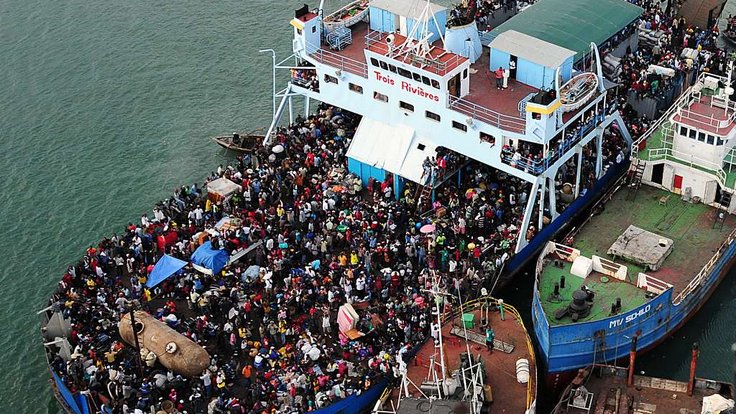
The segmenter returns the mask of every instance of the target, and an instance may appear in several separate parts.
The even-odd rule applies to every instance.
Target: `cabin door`
[[[512,55],[510,56],[509,69],[509,78],[512,79],[516,79],[517,67],[518,60],[517,56]]]
[[[448,92],[451,96],[458,97],[460,96],[460,75],[459,73],[456,75],[448,81]]]
[[[718,198],[718,191],[719,193],[718,183],[715,179],[710,181],[706,182],[704,196],[702,200],[704,204],[709,204],[715,202]]]
[[[674,182],[673,184],[674,190],[673,192],[677,194],[681,194],[682,188],[683,177],[679,175],[674,175]]]

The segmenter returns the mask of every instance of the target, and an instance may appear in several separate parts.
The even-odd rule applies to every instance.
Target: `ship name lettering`
[[[651,308],[651,305],[647,305],[636,312],[635,312],[628,315],[609,322],[609,329],[619,327],[625,323],[629,323],[649,312]]]
[[[395,81],[389,77],[384,75],[380,72],[378,71],[374,71],[375,76],[376,74],[376,79],[390,85],[395,85]]]
[[[437,95],[426,92],[422,87],[416,87],[412,86],[409,82],[403,81],[401,83],[401,89],[412,93],[419,96],[435,101],[439,101],[439,97]]]

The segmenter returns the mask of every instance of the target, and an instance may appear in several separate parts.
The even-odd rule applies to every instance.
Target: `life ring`
[[[174,354],[177,350],[178,349],[176,343],[174,342],[168,342],[165,348],[166,353],[170,354]]]

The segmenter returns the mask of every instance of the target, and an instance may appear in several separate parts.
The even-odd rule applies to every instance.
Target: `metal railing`
[[[676,296],[673,302],[676,306],[689,295],[699,288],[705,281],[711,271],[726,249],[733,241],[736,236],[736,229],[729,234],[729,235],[725,241],[721,244],[716,252],[694,278],[690,282],[685,288],[685,289]]]
[[[366,78],[368,77],[368,65],[364,62],[349,58],[337,53],[326,50],[322,48],[316,48],[315,52],[308,54],[320,63],[328,65],[337,69],[345,71]]]
[[[376,31],[370,31],[365,37],[365,47],[390,58],[400,60],[405,63],[409,63],[425,70],[429,70],[440,75],[444,74],[460,65],[466,58],[457,54],[442,50],[441,56],[449,56],[448,60],[442,61],[438,58],[425,57],[415,52],[419,43],[410,39],[406,39],[414,43],[406,46],[402,45],[390,46],[385,42],[384,37],[385,33]],[[402,55],[406,57],[401,59]],[[430,45],[430,49],[434,48]]]
[[[461,98],[449,96],[449,107],[474,119],[499,128],[503,130],[520,134],[525,134],[526,128],[526,120],[522,118],[506,115],[476,104]]]
[[[711,161],[700,158],[693,155],[677,151],[671,148],[658,148],[648,150],[648,160],[662,159],[672,161],[714,174],[722,187],[728,188],[727,181],[727,175],[721,165],[716,164]]]

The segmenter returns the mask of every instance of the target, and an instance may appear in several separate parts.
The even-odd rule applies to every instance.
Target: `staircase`
[[[631,199],[635,198],[641,185],[646,164],[643,160],[637,160],[634,166],[633,174],[630,178],[628,187],[629,191],[627,198]]]
[[[422,207],[431,204],[431,198],[432,190],[431,185],[420,185],[417,189],[417,194],[415,194],[417,213],[423,213]]]

